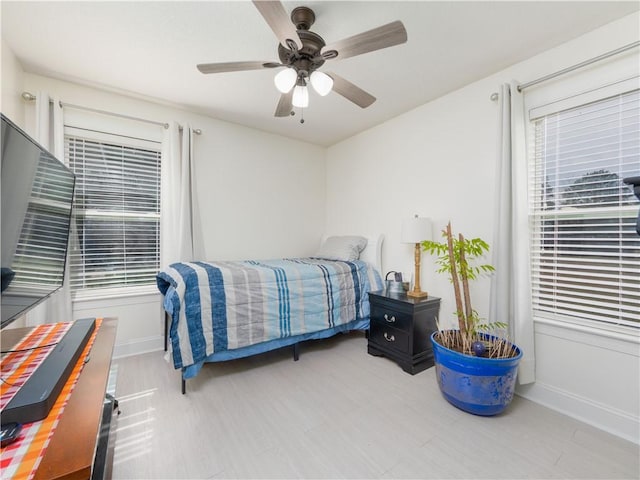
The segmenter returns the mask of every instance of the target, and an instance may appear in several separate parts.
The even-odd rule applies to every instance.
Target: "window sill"
[[[115,288],[105,289],[88,289],[79,291],[72,293],[72,302],[78,302],[111,299],[122,298],[160,294],[156,286],[152,285],[146,285],[148,286]]]
[[[628,354],[636,357],[640,357],[640,330],[632,327],[612,325],[603,325],[589,321],[569,321],[539,317],[534,317],[535,334],[556,338],[570,342],[583,344],[612,351]]]

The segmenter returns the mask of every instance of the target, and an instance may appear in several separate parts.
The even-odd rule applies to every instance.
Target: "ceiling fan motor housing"
[[[298,73],[308,77],[312,72],[320,67],[324,64],[325,60],[321,55],[321,50],[326,44],[321,36],[313,32],[308,30],[315,20],[315,14],[309,7],[296,7],[291,14],[291,19],[297,29],[297,32],[303,46],[299,49],[286,48],[280,44],[278,46],[278,53],[281,63],[294,68]]]

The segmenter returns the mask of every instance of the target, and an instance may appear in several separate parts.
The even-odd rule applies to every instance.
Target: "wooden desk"
[[[89,355],[90,359],[81,372],[77,383],[61,416],[41,463],[33,480],[49,480],[58,479],[73,480],[90,478],[95,455],[98,433],[100,426],[117,325],[117,319],[104,319],[101,325]],[[4,329],[2,335],[2,349],[9,349],[24,337],[31,329],[28,328]]]

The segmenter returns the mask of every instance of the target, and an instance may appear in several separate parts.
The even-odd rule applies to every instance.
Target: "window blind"
[[[640,323],[640,236],[634,231],[639,205],[630,186],[623,183],[622,178],[640,175],[640,96],[638,90],[541,117],[534,122],[535,136],[530,188],[531,193],[533,305],[535,314],[560,319],[578,318],[638,327]]]
[[[154,284],[159,265],[160,249],[160,148],[130,145],[123,136],[121,142],[97,140],[76,135],[65,135],[65,148],[70,168],[76,173],[76,193],[74,202],[71,253],[71,286],[73,290],[124,287]]]

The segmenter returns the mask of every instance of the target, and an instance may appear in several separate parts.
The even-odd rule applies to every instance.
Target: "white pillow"
[[[367,244],[367,240],[365,237],[357,236],[333,236],[327,238],[316,254],[317,257],[347,261],[351,261],[358,260],[362,251],[363,251]]]

